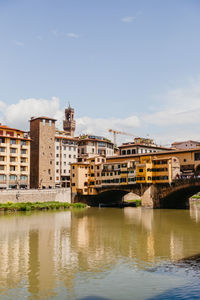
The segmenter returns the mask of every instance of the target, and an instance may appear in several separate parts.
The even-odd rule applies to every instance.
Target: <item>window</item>
[[[59,150],[59,146],[56,146],[56,150]]]
[[[43,119],[42,122],[43,122],[43,126],[45,126],[45,119]]]
[[[16,166],[10,166],[10,171],[15,171],[16,170]]]
[[[26,141],[22,140],[21,142],[21,146],[26,146]]]
[[[24,172],[26,171],[26,167],[25,166],[21,166],[20,169],[23,173]]]
[[[10,153],[16,153],[18,151],[14,148],[11,148],[10,151]]]
[[[5,157],[4,156],[0,156],[0,161],[5,161]]]
[[[6,175],[0,175],[0,182],[2,180],[6,180]]]
[[[17,176],[16,178],[16,175],[10,175],[9,178],[11,180],[16,180]]]
[[[20,178],[20,180],[27,180],[29,178],[25,175],[21,175]]]
[[[196,152],[195,155],[195,161],[196,161],[200,160],[200,152]]]
[[[4,147],[0,147],[0,152],[5,152],[5,148]]]
[[[56,157],[59,157],[59,154],[56,154]]]
[[[69,158],[71,158],[71,154],[69,154]]]
[[[143,172],[143,169],[139,169],[139,172]]]
[[[21,149],[21,154],[23,155],[27,153],[27,150],[23,149]]]
[[[14,137],[12,136],[14,136],[14,132],[10,131],[6,131],[6,135]]]
[[[4,170],[4,166],[2,165],[0,165],[0,170]]]
[[[11,146],[12,144],[15,145],[16,144],[16,140],[15,139],[11,139],[10,142]]]
[[[63,157],[66,158],[66,154],[64,154]]]
[[[49,126],[52,126],[52,120],[49,120]]]

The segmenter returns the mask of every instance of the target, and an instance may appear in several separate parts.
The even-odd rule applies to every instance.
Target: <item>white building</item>
[[[70,165],[71,163],[75,163],[77,160],[78,150],[77,139],[69,136],[67,134],[65,131],[56,131],[55,142],[55,183],[56,187],[69,187],[70,185]]]
[[[121,156],[136,154],[152,153],[154,152],[167,151],[172,149],[164,147],[163,146],[159,146],[154,143],[152,139],[140,138],[136,138],[135,137],[134,142],[124,143],[120,146],[119,147],[119,151]]]
[[[189,141],[175,142],[171,144],[172,148],[179,149],[190,149],[200,147],[200,142],[196,141],[188,140]]]

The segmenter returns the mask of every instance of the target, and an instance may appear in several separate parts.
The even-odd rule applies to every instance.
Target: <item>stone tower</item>
[[[67,135],[72,136],[70,137],[74,137],[75,127],[76,129],[76,123],[74,119],[74,110],[75,109],[71,108],[70,103],[68,107],[68,108],[65,109],[65,120],[63,122],[63,128],[65,132],[66,130]]]
[[[30,169],[30,182],[31,188],[55,188],[55,124],[56,120],[51,118],[45,117],[33,117],[30,121],[31,150]]]

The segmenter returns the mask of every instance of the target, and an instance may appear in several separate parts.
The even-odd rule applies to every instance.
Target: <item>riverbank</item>
[[[28,202],[24,202],[14,203],[10,202],[4,203],[0,203],[0,211],[23,211],[42,210],[50,210],[61,209],[80,208],[84,208],[87,206],[86,205],[82,203],[78,203],[58,202],[52,201],[50,202],[34,202],[36,203]]]
[[[71,201],[71,192],[70,188],[58,188],[56,189],[33,189],[23,190],[19,189],[7,190],[0,190],[0,203],[4,204],[9,202],[16,203],[29,202],[33,203],[40,202],[55,202],[53,201],[60,202],[66,202],[70,203]]]

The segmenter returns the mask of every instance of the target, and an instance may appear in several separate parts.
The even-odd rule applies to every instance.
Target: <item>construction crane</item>
[[[135,135],[120,131],[111,129],[109,127],[108,132],[113,133],[113,139],[115,148],[117,146],[116,142],[116,138],[117,134],[125,135],[133,137],[137,137]]]

